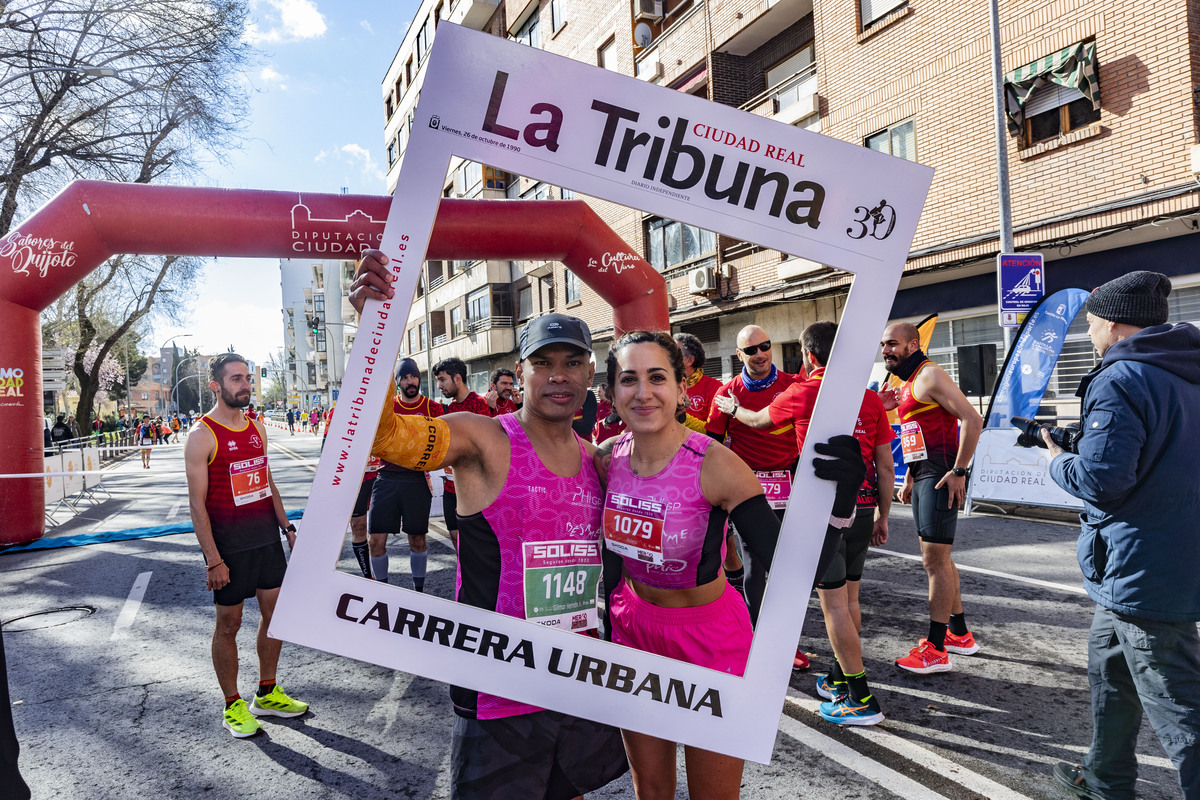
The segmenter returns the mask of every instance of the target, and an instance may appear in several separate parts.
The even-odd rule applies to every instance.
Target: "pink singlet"
[[[477,514],[459,515],[459,552],[456,592],[458,602],[557,628],[594,635],[598,626],[596,607],[601,572],[600,551],[600,515],[603,492],[590,455],[579,439],[580,473],[570,477],[557,476],[543,465],[515,415],[507,414],[496,418],[510,439],[510,463],[506,480],[496,500]],[[456,713],[470,718],[491,719],[535,712],[541,708],[460,687],[450,688]]]
[[[633,474],[628,462],[633,436],[624,433],[613,449],[603,519],[606,547],[623,556],[626,577],[609,598],[609,616],[613,642],[735,675],[743,675],[752,639],[752,629],[745,601],[729,583],[720,598],[699,607],[667,608],[655,605],[637,595],[627,579],[658,588],[685,589],[707,584],[718,578],[725,553],[726,512],[709,504],[702,492],[700,473],[705,452],[714,440],[693,431],[670,462],[658,475],[642,477]]]

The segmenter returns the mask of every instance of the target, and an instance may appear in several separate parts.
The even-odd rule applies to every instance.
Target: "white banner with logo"
[[[382,242],[396,277],[394,302],[368,304],[361,319],[329,433],[271,629],[279,638],[684,743],[766,763],[769,759],[835,486],[811,476],[812,444],[851,430],[932,177],[932,169],[555,55],[443,22],[438,28]],[[734,676],[334,571],[404,329],[452,155],[847,270],[867,280],[854,280],[810,428],[775,558],[776,580],[768,588],[744,677]],[[619,266],[608,279],[620,281]]]
[[[1049,472],[1049,450],[1038,447],[1028,448],[1017,446],[1016,441],[1020,432],[1015,428],[987,428],[982,431],[975,452],[969,484],[969,501],[973,503],[997,502],[1082,510],[1082,501],[1061,489],[1051,478]]]

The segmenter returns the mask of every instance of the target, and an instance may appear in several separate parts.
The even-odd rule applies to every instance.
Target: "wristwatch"
[[[953,467],[951,471],[958,477],[964,477],[968,474],[968,470],[966,468],[958,467]]]
[[[297,530],[295,524],[289,524],[287,527],[282,529],[285,533],[296,533]]]
[[[736,396],[729,394],[733,404],[731,411],[729,412],[729,416],[736,417],[737,412],[740,407]]]

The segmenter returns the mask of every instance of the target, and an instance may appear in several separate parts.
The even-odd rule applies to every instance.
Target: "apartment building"
[[[356,328],[354,312],[348,301],[349,286],[353,279],[354,262],[338,260],[281,259],[280,264],[284,341],[284,349],[278,363],[268,368],[268,378],[283,380],[287,407],[295,409],[328,408],[337,401],[345,371],[345,358],[353,343]]]
[[[957,375],[959,346],[994,345],[1001,360],[1005,336],[998,319],[995,257],[999,251],[999,195],[987,0],[611,0],[424,0],[382,82],[389,191],[394,191],[421,86],[423,65],[441,24],[450,21],[936,168],[934,181],[891,314],[895,321],[940,315],[929,354]],[[1200,322],[1200,0],[1154,0],[1125,6],[1098,0],[998,0],[1006,112],[1004,133],[1016,250],[1044,254],[1047,291],[1069,286],[1090,288],[1130,269],[1151,268],[1173,277],[1172,319]],[[711,353],[705,370],[723,379],[732,376],[736,331],[753,322],[771,332],[777,366],[793,371],[799,364],[798,335],[808,323],[839,317],[851,276],[809,260],[590,198],[580,197],[669,281],[672,329],[695,333]],[[584,317],[596,333],[599,357],[612,326],[610,310],[560,263],[429,262],[403,345],[424,367],[450,354],[467,359],[476,387],[491,368],[514,361],[515,328],[532,316],[555,309]],[[573,199],[574,192],[476,164],[455,163],[446,177],[445,197]],[[1071,331],[1052,391],[1066,393],[1094,360],[1081,319]]]

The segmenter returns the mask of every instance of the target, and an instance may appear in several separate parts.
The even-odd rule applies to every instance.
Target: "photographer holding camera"
[[[1081,766],[1061,762],[1053,769],[1056,781],[1080,798],[1134,798],[1137,769],[1135,750],[1143,709],[1178,772],[1184,798],[1200,798],[1200,609],[1200,486],[1196,470],[1200,448],[1200,330],[1188,323],[1167,325],[1170,282],[1163,274],[1137,270],[1098,287],[1086,301],[1088,334],[1102,362],[1082,380],[1077,394],[1083,399],[1077,453],[1065,452],[1044,429],[1041,434],[1051,454],[1050,475],[1061,488],[1085,502],[1077,551],[1087,593],[1097,605],[1089,638],[1088,667],[1094,725],[1091,749]]]

